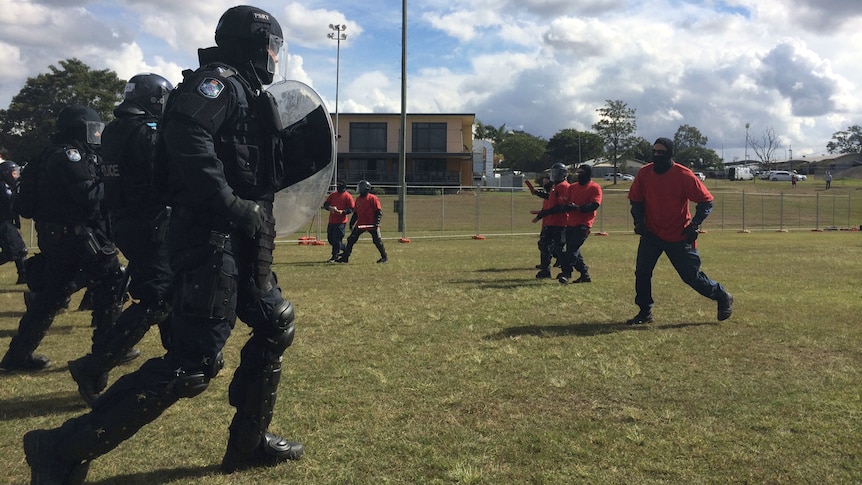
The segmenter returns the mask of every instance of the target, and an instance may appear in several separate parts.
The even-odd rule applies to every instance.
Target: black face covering
[[[549,181],[544,184],[543,183],[543,187],[546,191],[550,191],[552,188],[554,184],[551,182]]]
[[[337,191],[341,193],[345,192],[347,189],[346,185],[337,185]]]
[[[590,182],[591,178],[591,167],[587,165],[583,165],[578,168],[577,178],[580,185],[586,185]]]
[[[656,173],[662,174],[668,171],[671,167],[673,163],[672,159],[673,155],[673,142],[667,138],[660,138],[655,141],[654,145],[661,145],[665,147],[666,151],[662,154],[653,153],[652,159]]]

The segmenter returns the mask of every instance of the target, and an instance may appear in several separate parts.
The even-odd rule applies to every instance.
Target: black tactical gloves
[[[259,232],[265,221],[265,213],[257,203],[234,196],[230,196],[233,198],[227,201],[226,214],[227,218],[236,225],[237,228],[250,237],[254,237]]]
[[[695,223],[691,223],[686,225],[683,231],[686,237],[686,241],[689,243],[694,243],[698,237],[699,233],[699,225]]]

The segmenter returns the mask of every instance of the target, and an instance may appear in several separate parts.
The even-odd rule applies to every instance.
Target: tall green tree
[[[635,109],[628,107],[626,103],[620,100],[606,100],[605,106],[596,110],[600,116],[600,120],[594,124],[593,128],[603,141],[606,155],[612,160],[615,174],[619,171],[620,157],[632,148],[637,141],[635,135],[637,128]],[[616,176],[613,183],[617,183]]]
[[[674,157],[676,161],[696,170],[717,169],[722,169],[720,157],[714,150],[706,148],[709,139],[701,133],[697,128],[686,124],[680,126],[674,136]]]
[[[496,128],[492,125],[485,125],[482,121],[477,119],[475,122],[475,138],[491,141],[495,148],[506,136],[506,127],[505,123]]]
[[[542,138],[523,132],[514,132],[506,135],[501,142],[497,149],[503,157],[501,166],[509,168],[513,170],[531,172],[542,172],[546,167],[547,163],[545,155],[547,150],[547,141]]]
[[[550,163],[560,163],[580,165],[585,160],[589,160],[597,158],[603,153],[603,142],[600,136],[595,133],[575,130],[576,129],[563,129],[550,138],[547,144],[547,155]]]
[[[844,130],[836,132],[832,135],[832,140],[826,144],[827,151],[831,154],[836,153],[842,154],[855,153],[862,153],[862,128],[858,125],[853,125]]]
[[[27,79],[25,85],[18,94],[14,96],[8,109],[0,110],[0,147],[5,157],[18,162],[26,162],[38,155],[49,144],[57,115],[64,107],[75,104],[87,105],[96,110],[106,123],[113,118],[112,109],[121,101],[125,82],[119,78],[115,72],[108,70],[93,70],[78,59],[73,58],[59,62],[59,67],[51,65],[48,72]]]
[[[625,155],[632,158],[632,159],[641,161],[645,163],[651,161],[653,145],[653,143],[643,137],[638,136],[634,138],[634,143],[630,149]]]

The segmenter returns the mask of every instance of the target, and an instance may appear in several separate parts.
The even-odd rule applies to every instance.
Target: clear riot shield
[[[321,206],[328,192],[332,180],[336,154],[334,131],[331,119],[322,99],[312,88],[301,82],[293,80],[285,80],[269,86],[267,90],[274,96],[285,132],[285,152],[288,159],[284,188],[275,194],[274,209],[277,237],[289,236],[310,222],[314,216],[319,214]]]

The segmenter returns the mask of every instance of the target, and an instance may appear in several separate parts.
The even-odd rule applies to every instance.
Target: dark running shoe
[[[542,269],[537,273],[535,277],[538,279],[549,279],[551,278],[551,274],[550,270],[546,269]]]
[[[126,364],[138,358],[141,354],[140,350],[136,348],[132,348],[120,359],[119,364]]]
[[[32,354],[27,356],[23,359],[13,359],[7,354],[0,363],[0,368],[1,368],[7,371],[26,371],[24,372],[40,371],[49,368],[51,365],[51,361],[45,356],[37,354]]]
[[[569,283],[569,278],[572,276],[568,275],[566,275],[561,273],[557,277],[557,281],[561,284],[565,285]]]
[[[587,273],[582,273],[579,278],[572,282],[575,283],[588,283],[592,282],[590,275]]]
[[[377,264],[384,264],[388,263],[388,257],[383,257],[376,261]]]
[[[651,312],[641,312],[632,318],[626,321],[626,325],[639,325],[648,323],[653,322],[654,318]]]
[[[718,300],[718,306],[717,317],[718,321],[723,321],[728,319],[732,315],[733,309],[733,297],[730,293],[726,292],[724,296]]]

